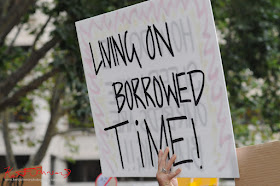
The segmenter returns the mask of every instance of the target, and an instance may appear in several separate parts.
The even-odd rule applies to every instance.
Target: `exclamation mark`
[[[191,118],[193,129],[194,134],[195,138],[197,152],[197,156],[199,160],[200,158],[198,143],[196,132],[194,123],[193,118]],[[202,169],[203,168],[201,164],[200,169]]]

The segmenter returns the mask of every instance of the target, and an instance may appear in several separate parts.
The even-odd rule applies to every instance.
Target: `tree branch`
[[[0,106],[0,111],[2,111],[6,108],[9,107],[14,106],[17,104],[21,97],[25,96],[28,92],[35,90],[37,88],[45,81],[56,74],[58,71],[58,69],[54,69],[34,80],[29,84],[21,88],[12,95],[2,100],[1,99]]]
[[[7,12],[8,12],[8,8],[10,4],[10,0],[5,0],[5,1],[1,3],[1,6],[4,8],[1,9],[2,15],[1,13],[1,18],[5,16],[6,16]]]
[[[8,122],[9,124],[8,117],[8,111],[4,111],[3,114],[3,129],[2,129],[5,146],[6,152],[6,158],[7,166],[9,166],[15,170],[17,169],[17,166],[14,154],[12,148],[10,137],[10,131],[8,127]]]
[[[60,100],[64,95],[65,92],[64,87],[64,83],[65,79],[61,73],[56,79],[55,87],[54,88],[52,92],[52,98],[50,102],[51,117],[49,121],[48,125],[43,141],[35,155],[30,158],[26,166],[28,167],[30,166],[39,165],[43,159],[47,151],[52,138],[52,134],[55,132],[57,122],[61,116],[60,116],[58,111],[60,107]]]
[[[8,34],[13,28],[15,26],[21,21],[21,17],[27,13],[30,7],[35,5],[36,1],[37,0],[20,0],[14,2],[12,7],[8,10],[7,14],[1,18],[0,19],[0,46],[2,45],[5,39]]]
[[[20,68],[19,68],[7,78],[4,82],[0,84],[0,89],[1,95],[2,97],[7,96],[10,92],[20,80],[21,80],[38,64],[39,60],[45,56],[48,51],[56,45],[59,40],[58,37],[55,37],[50,40],[43,46],[38,50],[34,51],[32,51],[29,57]]]
[[[70,105],[62,107],[59,111],[60,115],[63,116],[69,112],[73,109],[75,105],[73,104]]]
[[[44,32],[44,31],[46,27],[50,21],[52,16],[50,15],[43,26],[42,27],[39,32],[36,36],[36,38],[35,38],[32,46],[32,50],[36,50],[35,49],[37,42],[40,38]]]
[[[5,51],[5,53],[6,55],[10,53],[12,48],[13,47],[15,42],[18,37],[20,32],[23,27],[23,24],[20,24],[17,29],[17,31],[13,39],[9,45],[8,49]]]

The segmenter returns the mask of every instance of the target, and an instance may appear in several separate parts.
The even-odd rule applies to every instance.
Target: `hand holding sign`
[[[170,172],[171,167],[174,162],[176,158],[176,155],[173,155],[170,160],[166,163],[166,160],[169,152],[169,148],[167,147],[163,154],[162,150],[159,151],[158,160],[158,169],[156,177],[160,186],[178,186],[178,182],[176,177],[181,171],[182,170],[178,168],[175,172]]]

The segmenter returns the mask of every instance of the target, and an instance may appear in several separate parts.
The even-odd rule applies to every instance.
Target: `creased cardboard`
[[[235,180],[236,186],[275,186],[280,185],[280,141],[273,142],[257,145],[240,148],[237,149],[238,164],[239,166],[240,178]]]

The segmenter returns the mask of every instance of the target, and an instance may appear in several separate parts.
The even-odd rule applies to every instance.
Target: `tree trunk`
[[[0,95],[0,112],[8,108],[9,107],[16,106],[19,102],[20,98],[24,97],[25,96],[30,92],[38,88],[40,85],[51,77],[55,75],[58,71],[58,69],[53,69],[49,72],[45,73],[45,74],[30,82],[28,85],[24,86],[15,92],[10,96],[3,99],[2,100]]]
[[[15,170],[17,170],[17,166],[14,154],[12,148],[10,137],[10,131],[8,126],[9,122],[9,120],[8,111],[5,111],[2,113],[3,117],[3,129],[2,129],[5,146],[6,152],[6,161],[8,168],[9,166]]]
[[[37,0],[20,0],[18,1],[14,1],[11,7],[12,8],[7,8],[11,5],[10,4],[9,2],[7,6],[6,4],[6,10],[4,10],[3,9],[4,16],[3,13],[0,17],[0,46],[3,44],[6,37],[14,27],[15,26],[20,22],[22,17],[28,12],[29,8],[30,8],[35,5],[36,1]],[[4,11],[6,12],[5,14]]]
[[[61,73],[56,79],[55,85],[52,93],[52,97],[50,103],[50,109],[51,115],[46,132],[43,141],[35,155],[30,158],[26,166],[26,167],[35,166],[39,165],[43,159],[44,158],[56,129],[56,125],[60,117],[62,116],[60,110],[60,101],[62,97],[63,97],[65,92],[64,87],[64,77]]]
[[[21,67],[20,67],[8,77],[7,77],[5,81],[1,82],[0,83],[0,89],[1,95],[0,100],[2,96],[3,97],[7,96],[15,87],[19,81],[21,81],[39,62],[47,53],[50,49],[51,49],[58,43],[60,39],[58,37],[54,37],[51,39],[43,45],[40,49],[32,51],[32,52],[30,55],[22,65]]]

